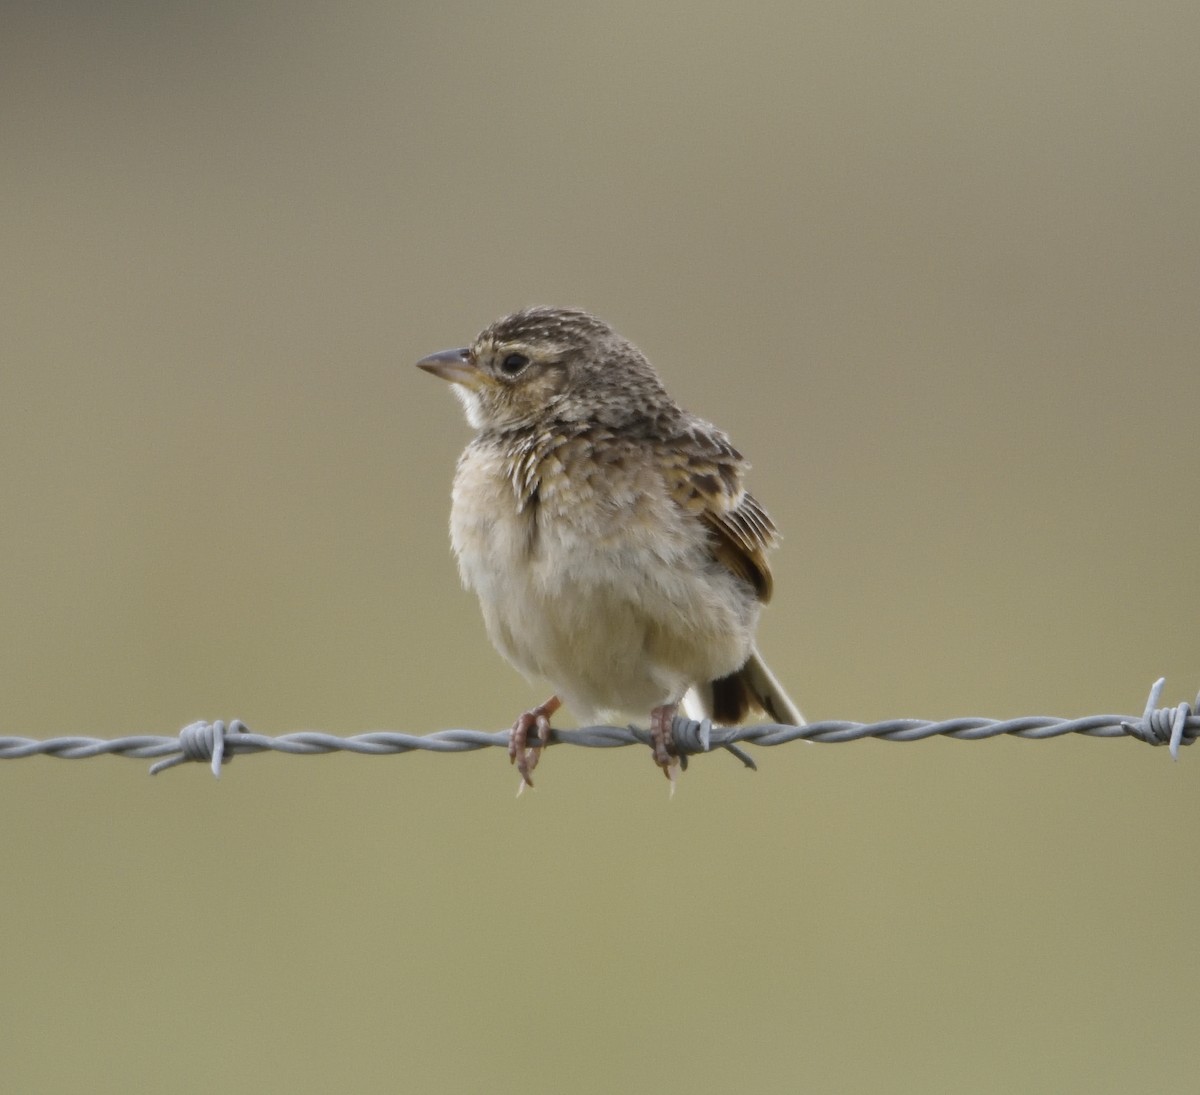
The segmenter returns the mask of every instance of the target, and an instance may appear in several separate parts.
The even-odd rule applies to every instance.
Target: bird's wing
[[[717,561],[752,585],[760,601],[766,603],[772,594],[772,577],[765,555],[778,539],[776,528],[767,513],[743,487],[742,478],[747,465],[742,456],[720,432],[704,423],[693,427],[673,438],[666,448],[663,463],[665,477],[672,499],[685,511],[703,522],[710,532],[713,555]]]

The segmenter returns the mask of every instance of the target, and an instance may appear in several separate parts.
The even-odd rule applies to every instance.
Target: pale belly
[[[464,584],[478,595],[489,636],[499,651],[524,674],[544,678],[581,721],[615,713],[645,713],[658,704],[678,702],[689,686],[717,678],[738,669],[749,657],[759,606],[748,587],[709,557],[702,537],[674,509],[664,508],[660,526],[588,519],[588,513],[550,519],[544,511],[517,512],[516,506],[476,505],[466,499],[457,486],[450,528]]]

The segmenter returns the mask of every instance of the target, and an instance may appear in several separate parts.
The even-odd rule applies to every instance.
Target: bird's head
[[[597,422],[615,426],[667,397],[657,376],[640,351],[603,321],[582,310],[532,306],[504,317],[484,329],[468,347],[435,353],[417,362],[417,366],[452,383],[471,425],[478,429],[513,429],[548,421]]]

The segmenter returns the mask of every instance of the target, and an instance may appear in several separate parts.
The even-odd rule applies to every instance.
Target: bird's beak
[[[450,382],[460,384],[468,388],[477,388],[483,380],[483,375],[477,366],[471,361],[468,349],[461,348],[438,352],[425,357],[416,363],[418,367]]]

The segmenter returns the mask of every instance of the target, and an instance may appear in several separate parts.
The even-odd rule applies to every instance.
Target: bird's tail
[[[759,709],[774,723],[801,726],[807,724],[801,712],[762,658],[756,648],[752,648],[750,656],[742,668],[727,676],[689,689],[683,700],[684,711],[693,719],[709,718],[718,724],[730,725],[742,722],[753,709]]]

